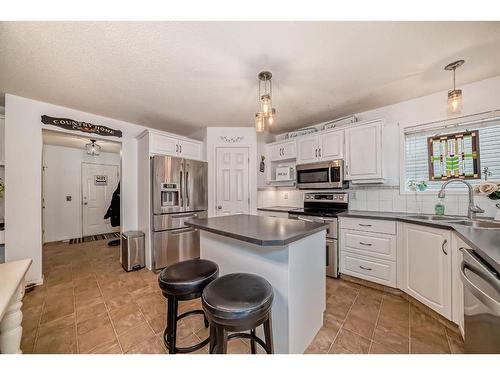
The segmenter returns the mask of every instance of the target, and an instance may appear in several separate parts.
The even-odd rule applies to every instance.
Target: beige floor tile
[[[338,329],[334,329],[330,328],[322,327],[315,337],[312,342],[307,349],[305,353],[310,354],[327,354],[338,333]]]
[[[98,345],[89,351],[88,354],[121,354],[123,353],[119,345],[117,340],[115,338],[115,340],[103,343],[103,344]]]
[[[377,291],[369,292],[363,286],[355,302],[352,306],[348,314],[344,324],[345,328],[362,336],[368,339],[371,339],[375,328],[381,304],[382,293]]]
[[[141,342],[130,349],[126,354],[166,354],[166,351],[159,338],[155,336],[153,336]]]
[[[45,302],[41,320],[41,324],[45,324],[63,317],[74,313],[74,299],[72,295],[63,297],[58,300],[47,301]]]
[[[45,354],[56,353],[76,353],[76,339],[75,318],[73,314],[65,317],[48,323],[39,327],[38,336],[36,339],[33,353],[41,353]]]
[[[96,319],[94,327],[88,325],[89,330],[85,330],[86,332],[81,334],[79,330],[78,338],[79,348],[80,353],[88,353],[92,350],[99,345],[102,345],[116,341],[116,336],[109,319],[102,318],[100,319]],[[88,323],[88,321],[82,324]]]
[[[355,333],[345,329],[341,329],[335,341],[336,345],[350,352],[357,354],[367,354],[370,346],[370,340],[363,337]]]
[[[113,322],[116,331],[118,335],[122,334],[126,331],[139,325],[145,323],[145,320],[142,313],[137,305],[133,304],[134,305],[125,306],[110,312],[111,318]]]
[[[118,338],[123,349],[125,353],[136,345],[149,338],[155,335],[150,327],[145,323],[143,323],[126,331],[118,335]]]
[[[386,345],[375,342],[372,342],[371,346],[369,350],[369,354],[398,354],[391,349],[391,348]]]

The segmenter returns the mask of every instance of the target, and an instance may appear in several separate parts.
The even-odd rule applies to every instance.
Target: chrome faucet
[[[465,180],[459,179],[452,179],[447,181],[442,185],[440,190],[438,194],[438,198],[445,198],[445,189],[447,185],[453,182],[459,182],[464,183],[467,187],[469,196],[468,213],[467,215],[470,220],[476,220],[476,213],[484,213],[485,211],[479,207],[474,203],[473,189],[471,184]]]

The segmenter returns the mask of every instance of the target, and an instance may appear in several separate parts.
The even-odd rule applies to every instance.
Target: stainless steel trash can
[[[145,267],[145,234],[141,231],[129,231],[122,233],[122,237],[121,262],[123,267],[127,272],[139,269]]]

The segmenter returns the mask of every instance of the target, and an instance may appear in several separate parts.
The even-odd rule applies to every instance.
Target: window
[[[439,190],[443,182],[439,181],[429,181],[428,158],[427,137],[439,134],[455,133],[465,130],[479,130],[481,179],[485,180],[484,170],[487,166],[489,175],[487,179],[496,180],[500,180],[500,117],[495,119],[461,125],[459,124],[445,128],[447,129],[435,127],[430,129],[426,126],[405,130],[405,170],[404,168],[405,178],[400,181],[406,185],[402,191],[410,191],[407,185],[410,180],[420,181],[424,180],[428,182],[428,190]],[[454,184],[449,186],[458,190],[465,189],[461,184]],[[467,180],[473,184],[481,180]]]

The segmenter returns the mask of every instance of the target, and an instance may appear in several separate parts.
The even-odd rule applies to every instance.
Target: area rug
[[[120,233],[118,232],[115,232],[111,233],[102,234],[87,236],[79,238],[74,238],[69,240],[69,244],[77,244],[87,242],[109,239],[120,238]]]

